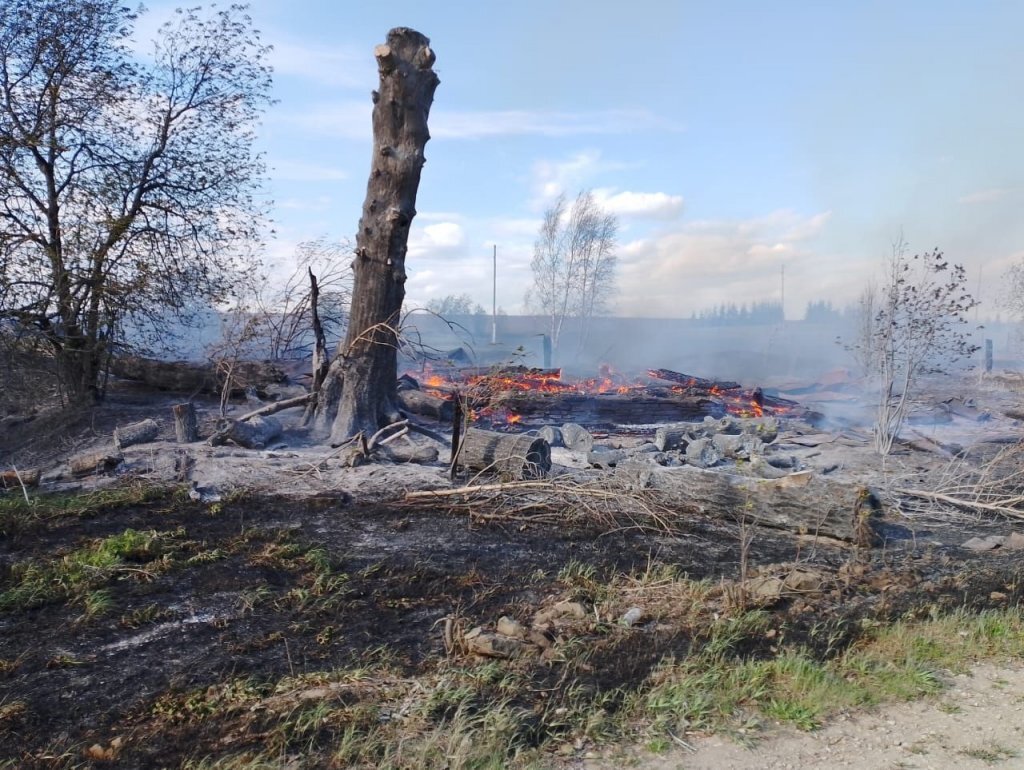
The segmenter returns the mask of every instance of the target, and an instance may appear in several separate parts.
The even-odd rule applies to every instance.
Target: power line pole
[[[781,308],[782,312],[781,315],[781,320],[785,322],[785,267],[784,263],[781,267]]]
[[[496,303],[496,274],[497,270],[496,249],[496,244],[493,245],[493,279],[492,302],[492,334],[491,345],[497,345],[497,326]]]

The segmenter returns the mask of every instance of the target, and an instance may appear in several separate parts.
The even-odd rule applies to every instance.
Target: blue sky
[[[372,52],[391,26],[410,26],[431,37],[441,81],[430,117],[431,130],[407,265],[409,305],[464,291],[490,308],[491,244],[499,245],[499,306],[521,312],[533,242],[542,211],[555,195],[589,189],[620,219],[618,314],[682,317],[719,303],[778,299],[785,264],[787,317],[800,318],[809,299],[853,302],[901,231],[914,251],[937,246],[966,267],[987,309],[993,312],[1001,275],[1024,251],[1024,2],[655,2],[651,1],[383,2],[259,0],[250,12],[274,54],[276,104],[266,117],[260,135],[269,165],[275,235],[265,258],[286,273],[297,242],[319,238],[346,239],[356,231],[371,157],[370,92],[378,83]],[[157,2],[140,35],[172,5]]]

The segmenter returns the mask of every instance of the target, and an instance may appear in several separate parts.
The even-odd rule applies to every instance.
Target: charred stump
[[[361,431],[370,436],[383,425],[399,420],[396,398],[398,330],[406,280],[405,262],[409,229],[416,213],[415,204],[426,144],[429,139],[427,119],[439,79],[432,68],[435,58],[427,37],[409,28],[392,28],[385,43],[374,49],[380,78],[379,91],[373,93],[373,149],[370,175],[356,240],[353,293],[347,335],[340,344],[320,391],[315,425],[325,430],[330,425],[330,443],[338,445]]]

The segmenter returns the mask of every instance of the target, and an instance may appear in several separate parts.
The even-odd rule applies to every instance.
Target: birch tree
[[[562,195],[544,212],[543,221],[535,244],[532,262],[533,284],[527,296],[527,306],[549,318],[549,332],[553,349],[557,348],[568,318],[578,321],[580,345],[584,344],[592,318],[606,311],[615,287],[615,275],[618,222],[616,217],[601,208],[590,191],[582,191],[570,206]]]

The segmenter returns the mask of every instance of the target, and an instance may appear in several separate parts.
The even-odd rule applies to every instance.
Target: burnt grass
[[[588,600],[586,587],[567,585],[562,571],[586,564],[593,585],[658,564],[671,565],[695,580],[737,577],[741,557],[736,527],[695,517],[673,536],[630,530],[603,532],[583,526],[480,522],[442,510],[366,506],[335,499],[289,500],[245,497],[210,506],[169,491],[148,500],[3,524],[0,540],[0,596],[18,585],[26,562],[58,564],[77,551],[130,530],[158,533],[150,550],[126,555],[125,563],[82,592],[67,591],[0,608],[0,759],[15,767],[93,766],[87,747],[123,738],[116,765],[126,767],[177,767],[187,760],[226,754],[217,714],[188,722],[158,718],[162,706],[226,681],[277,682],[281,678],[362,665],[385,654],[391,668],[410,678],[433,671],[447,659],[440,624],[446,616],[458,616],[463,628],[492,625],[503,614],[525,621],[551,597]],[[863,575],[819,600],[781,601],[770,608],[775,625],[786,628],[786,639],[820,656],[833,655],[857,638],[857,618],[893,619],[942,608],[1004,606],[1022,599],[1017,563],[1012,554],[975,556],[928,533],[905,533],[896,528],[886,547],[855,555],[849,548],[809,543],[786,533],[757,530],[749,555],[751,564],[808,563],[836,571],[856,557],[864,564]],[[594,639],[588,665],[572,670],[574,683],[596,693],[637,688],[665,657],[685,654],[695,640],[688,630],[659,628]],[[536,666],[537,690],[566,679],[557,666]],[[235,735],[230,751],[260,744],[260,730],[253,728],[249,737]],[[767,639],[745,640],[746,654],[770,654]],[[105,591],[102,604],[90,612],[87,596],[97,590]],[[835,630],[826,643],[817,631],[825,621]],[[970,535],[957,530],[956,543]]]

